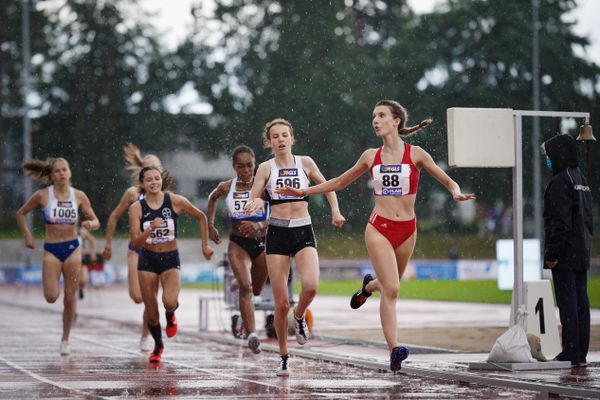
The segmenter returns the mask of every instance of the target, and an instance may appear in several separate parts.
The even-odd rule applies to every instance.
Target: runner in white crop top
[[[287,167],[278,167],[274,158],[269,160],[270,172],[269,178],[265,187],[269,195],[269,202],[272,204],[278,204],[297,201],[309,201],[308,196],[300,197],[280,195],[275,193],[275,189],[287,186],[303,190],[307,189],[309,185],[309,180],[303,168],[301,157],[297,156],[293,156],[295,161],[295,166],[291,168]]]

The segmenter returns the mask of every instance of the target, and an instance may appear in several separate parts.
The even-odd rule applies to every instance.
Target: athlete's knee
[[[399,285],[381,285],[381,296],[388,299],[397,299],[399,292]]]
[[[76,302],[75,296],[74,295],[72,296],[65,296],[63,300],[63,304],[65,308],[65,309],[74,307]]]
[[[59,298],[59,293],[57,293],[51,292],[53,293],[48,292],[44,292],[44,297],[47,302],[51,304],[55,303],[58,298]]]
[[[239,287],[239,293],[241,297],[244,297],[251,296],[253,292],[252,285],[252,283],[248,281],[246,282],[242,282],[238,281]]]
[[[176,309],[178,305],[178,301],[176,296],[172,296],[166,295],[168,296],[163,296],[163,304],[166,310],[172,310]]]
[[[155,326],[159,324],[160,323],[160,319],[158,314],[152,314],[154,315],[148,314],[147,314],[145,319],[147,326]]]
[[[286,315],[289,313],[290,307],[289,303],[288,301],[284,301],[282,302],[276,302],[275,307],[275,313],[279,314],[280,315]]]
[[[308,299],[312,299],[316,296],[317,292],[317,286],[309,285],[311,286],[304,287],[302,288],[301,293],[303,297]]]

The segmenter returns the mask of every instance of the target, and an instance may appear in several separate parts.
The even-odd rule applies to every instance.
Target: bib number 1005
[[[57,218],[76,218],[77,216],[77,210],[68,208],[55,208],[53,211],[53,217]]]

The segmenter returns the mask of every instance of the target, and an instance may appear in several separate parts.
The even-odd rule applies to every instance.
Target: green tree
[[[145,93],[146,77],[149,65],[158,55],[159,50],[154,31],[143,23],[134,25],[126,21],[117,1],[103,1],[85,2],[74,0],[67,0],[54,9],[48,11],[50,19],[47,38],[51,50],[45,55],[46,68],[51,69],[52,73],[39,76],[48,112],[41,120],[42,130],[35,136],[35,153],[43,157],[47,155],[62,155],[72,163],[75,184],[87,192],[98,214],[104,219],[120,197],[120,189],[125,185],[121,162],[114,162],[120,160],[122,145],[128,141],[137,142],[149,133],[138,126],[141,112],[138,102],[146,96],[152,97],[155,93]]]
[[[20,156],[23,151],[21,136],[23,111],[22,84],[22,54],[23,37],[22,20],[23,2],[19,0],[9,0],[4,2],[0,8],[0,68],[0,229],[13,224],[14,218],[13,211],[22,200],[20,189],[5,184],[4,167],[9,165],[16,169],[22,159],[16,155],[14,150],[18,150]],[[30,21],[29,34],[31,38],[30,48],[32,56],[36,58],[48,51],[48,46],[43,40],[43,27],[46,22],[46,16],[34,7],[30,7],[29,17]],[[32,69],[34,73],[39,72],[40,65],[34,63]],[[6,160],[4,154],[8,154]]]
[[[443,8],[422,17],[422,22],[415,30],[415,35],[429,41],[422,52],[435,61],[434,66],[426,72],[420,86],[424,105],[429,108],[437,121],[444,121],[447,107],[506,107],[516,109],[532,109],[532,9],[530,3],[519,1],[494,2],[490,1],[450,0]],[[590,41],[573,33],[573,24],[563,17],[577,5],[574,0],[541,0],[539,16],[541,99],[541,110],[592,111],[599,109],[600,67],[580,57],[574,50],[588,47]],[[480,170],[465,169],[451,172],[461,182],[467,184],[481,196],[489,201],[501,199],[510,204],[512,200],[511,189],[511,171],[490,169]],[[525,177],[525,196],[530,197],[528,190],[531,186],[531,164],[527,162],[531,153],[531,120],[525,120],[524,133]],[[438,159],[444,159],[447,151],[446,135],[433,136],[423,135],[422,140]],[[542,138],[547,138],[555,133],[557,120],[542,119]],[[596,176],[592,186],[597,193],[599,180]],[[593,121],[600,121],[600,115],[592,115]]]

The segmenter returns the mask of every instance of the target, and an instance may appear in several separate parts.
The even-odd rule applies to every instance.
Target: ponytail
[[[52,183],[51,175],[53,166],[55,162],[59,161],[63,161],[68,164],[67,160],[61,157],[55,158],[47,158],[46,160],[32,159],[22,164],[21,168],[24,173],[36,182],[48,185]]]
[[[398,127],[398,134],[404,138],[409,137],[415,134],[419,131],[432,123],[433,121],[432,119],[428,119],[422,120],[419,124],[410,127],[406,127],[406,123],[408,119],[408,113],[402,105],[396,101],[392,100],[381,100],[376,103],[375,107],[380,106],[387,106],[390,110],[393,117],[400,119],[400,123]]]
[[[412,136],[425,127],[431,124],[434,121],[431,119],[426,119],[422,121],[417,125],[410,127],[399,128],[398,131],[399,135],[403,137],[404,138]]]

